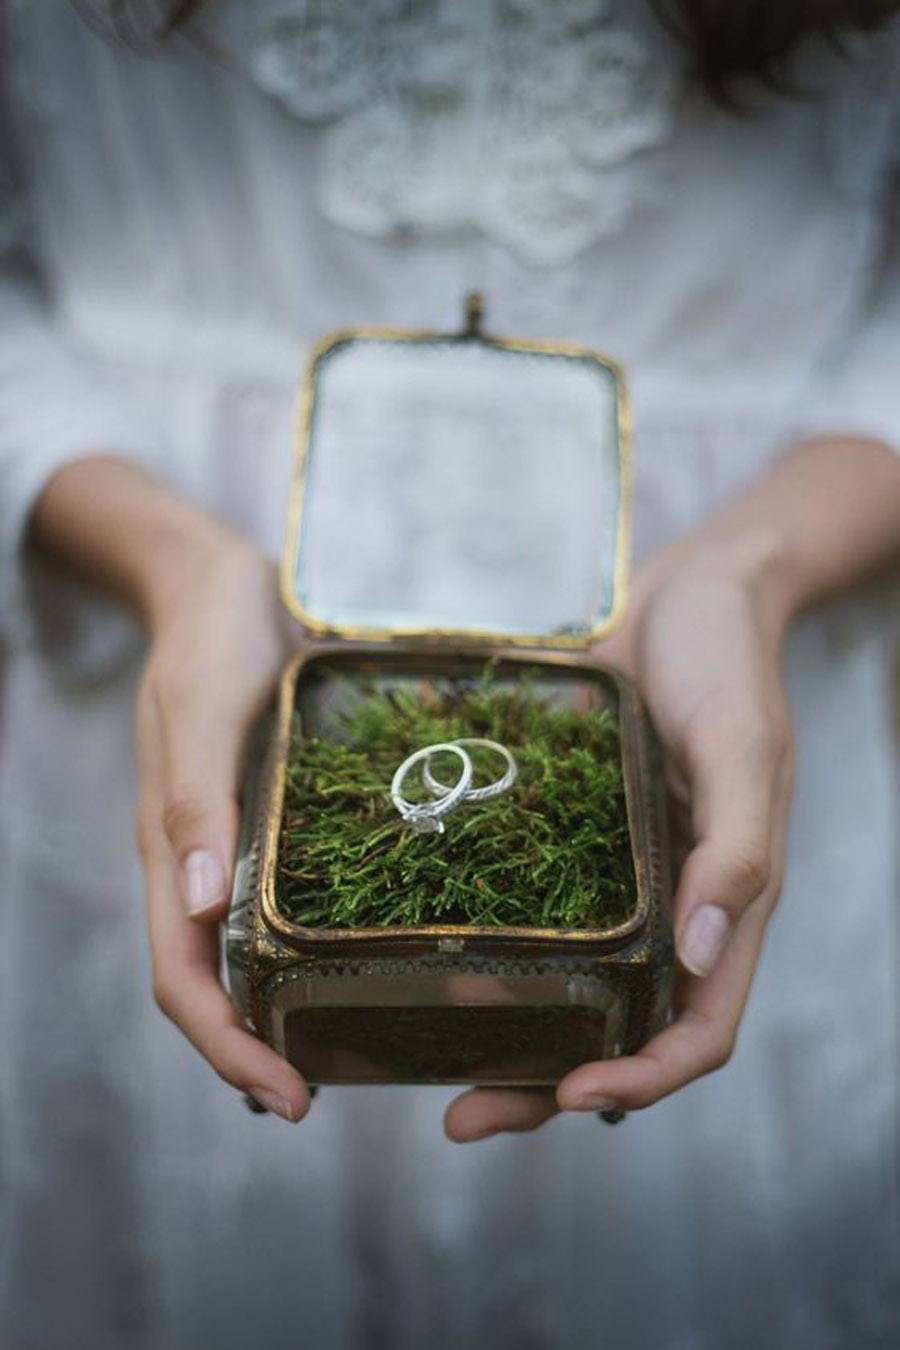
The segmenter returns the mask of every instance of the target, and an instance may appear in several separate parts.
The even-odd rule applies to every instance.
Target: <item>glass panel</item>
[[[302,522],[293,567],[293,593],[307,615],[334,630],[472,630],[499,636],[585,636],[604,623],[617,601],[620,508],[624,491],[619,439],[619,390],[615,370],[590,354],[562,354],[513,349],[482,340],[438,339],[423,341],[352,337],[327,350],[317,364],[311,414]]]
[[[271,1029],[274,1046],[312,1083],[449,1082],[538,1085],[554,1084],[578,1064],[619,1054],[623,1005],[605,978],[576,972],[573,963],[544,961],[542,974],[483,974],[475,960],[460,970],[413,969],[401,974],[373,960],[365,973],[336,976],[313,974],[287,979],[273,1000]]]

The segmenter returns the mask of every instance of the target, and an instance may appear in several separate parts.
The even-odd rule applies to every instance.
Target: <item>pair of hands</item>
[[[626,626],[594,651],[597,660],[621,669],[636,681],[663,741],[668,781],[684,854],[675,899],[675,931],[679,962],[674,1021],[636,1055],[579,1066],[553,1090],[472,1088],[452,1101],[444,1117],[447,1136],[459,1142],[538,1126],[560,1110],[640,1109],[728,1061],[771,914],[782,883],[792,774],[789,714],[780,674],[780,648],[786,617],[769,596],[765,553],[713,535],[696,537],[658,557],[637,579]],[[295,643],[277,597],[274,568],[230,535],[185,577],[157,614],[137,710],[139,792],[138,837],[145,874],[155,995],[160,1006],[224,1079],[288,1120],[297,1121],[309,1110],[310,1093],[298,1072],[243,1028],[220,981],[219,925],[227,911],[239,821],[239,794],[246,741]]]

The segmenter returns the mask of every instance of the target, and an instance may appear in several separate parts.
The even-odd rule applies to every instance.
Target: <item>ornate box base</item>
[[[284,674],[276,717],[261,728],[246,785],[242,837],[228,929],[228,965],[233,999],[250,1028],[298,1068],[309,1083],[472,1083],[506,1085],[551,1085],[580,1063],[634,1052],[663,1026],[668,1011],[673,955],[670,910],[670,870],[662,780],[653,733],[633,688],[617,674],[555,652],[503,653],[496,666],[497,678],[514,684],[527,673],[541,695],[570,708],[609,707],[617,719],[634,874],[634,901],[626,917],[605,928],[558,929],[442,924],[403,928],[302,927],[291,920],[280,901],[279,852],[287,759],[297,719],[304,735],[328,736],[334,707],[344,705],[357,689],[406,681],[451,679],[482,669],[488,654],[474,650],[458,654],[343,645],[299,656]]]

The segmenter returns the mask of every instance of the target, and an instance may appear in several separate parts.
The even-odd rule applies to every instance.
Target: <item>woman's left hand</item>
[[[770,916],[779,897],[784,869],[793,762],[789,712],[780,672],[780,650],[787,616],[770,581],[770,559],[765,542],[724,540],[715,535],[682,544],[660,556],[638,579],[626,627],[594,651],[598,661],[620,668],[635,679],[662,740],[675,824],[689,846],[675,894],[674,919],[678,965],[673,1022],[635,1055],[580,1065],[551,1090],[473,1088],[454,1100],[446,1112],[445,1127],[449,1138],[462,1142],[501,1132],[533,1129],[561,1110],[631,1110],[643,1108],[727,1062],[731,1054]]]

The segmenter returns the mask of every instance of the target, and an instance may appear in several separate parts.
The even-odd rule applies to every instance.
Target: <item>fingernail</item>
[[[210,851],[199,849],[190,853],[186,859],[184,865],[188,913],[195,915],[221,902],[224,897],[226,882],[225,871],[219,859]]]
[[[248,1092],[264,1108],[291,1123],[296,1123],[299,1118],[298,1112],[294,1109],[289,1101],[269,1089],[258,1087],[251,1087]]]
[[[620,1109],[618,1102],[607,1096],[595,1095],[587,1091],[576,1098],[574,1104],[573,1109],[583,1110],[612,1111]]]
[[[723,909],[715,905],[703,905],[690,917],[681,938],[679,956],[686,968],[694,974],[703,977],[709,974],[717,962],[728,940],[731,924],[729,917]]]

